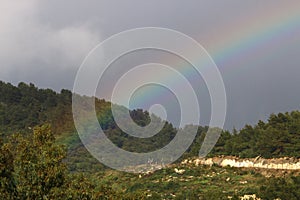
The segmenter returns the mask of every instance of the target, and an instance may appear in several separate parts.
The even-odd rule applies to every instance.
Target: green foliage
[[[13,136],[9,143],[3,143],[1,140],[0,147],[0,199],[84,199],[106,199],[106,197],[115,195],[110,188],[102,186],[96,189],[96,184],[91,182],[89,179],[80,174],[69,174],[63,161],[64,161],[66,154],[65,148],[55,143],[55,139],[49,124],[46,125],[35,127],[32,134],[24,136],[19,134]]]
[[[144,175],[140,177],[136,175],[113,171],[106,169],[99,173],[87,173],[83,174],[75,173],[68,173],[63,161],[65,154],[64,148],[56,144],[54,136],[51,132],[49,124],[34,128],[33,133],[25,136],[17,135],[7,143],[1,141],[0,162],[1,176],[0,183],[1,199],[115,199],[227,199],[229,195],[235,199],[246,194],[256,194],[264,199],[271,199],[275,198],[288,199],[299,199],[299,193],[300,181],[299,177],[287,176],[284,178],[271,178],[267,179],[253,171],[244,171],[240,169],[228,168],[223,168],[216,166],[209,167],[203,166],[177,166],[186,170],[183,175],[176,174],[173,167],[160,170],[150,175]],[[244,185],[239,182],[247,179],[247,184]]]
[[[0,131],[4,133],[8,136],[15,132],[27,133],[30,132],[33,126],[47,123],[51,124],[53,133],[58,137],[59,143],[67,145],[68,150],[67,167],[73,171],[95,170],[96,171],[104,167],[98,164],[96,160],[92,158],[82,145],[74,126],[72,111],[72,93],[67,90],[62,90],[59,94],[49,89],[38,89],[32,84],[21,83],[16,87],[8,83],[0,82],[0,90],[3,94],[0,98]],[[156,150],[166,145],[172,140],[176,133],[176,129],[171,124],[167,122],[162,130],[152,138],[139,138],[133,137],[125,133],[116,125],[111,112],[111,108],[112,104],[100,99],[94,99],[98,120],[107,137],[117,146],[125,150],[135,152],[147,152]],[[130,111],[131,118],[139,125],[142,126],[149,124],[150,120],[150,116],[148,112],[140,109]],[[89,98],[83,96],[82,99]],[[94,129],[91,125],[90,130]]]
[[[38,89],[32,84],[21,83],[16,87],[8,83],[0,82],[0,132],[4,133],[0,138],[0,199],[200,199],[225,199],[229,196],[237,200],[241,195],[254,193],[264,199],[300,199],[299,193],[300,183],[299,176],[288,176],[284,178],[266,178],[259,175],[253,170],[245,172],[238,169],[213,167],[188,167],[183,175],[176,174],[172,168],[164,169],[140,178],[136,175],[113,171],[103,166],[94,158],[90,155],[81,143],[74,127],[71,108],[72,100],[72,93],[66,89],[58,93],[48,89]],[[267,122],[260,121],[254,126],[247,125],[240,131],[233,130],[233,132],[224,131],[210,155],[233,155],[243,157],[252,157],[261,156],[266,158],[287,156],[300,157],[300,111],[294,111],[290,113],[272,114]],[[119,147],[132,152],[147,152],[155,150],[169,143],[174,137],[177,131],[170,123],[166,122],[164,128],[154,137],[144,139],[132,137],[124,132],[116,125],[111,112],[111,103],[95,98],[95,104],[98,120],[105,133],[112,142]],[[208,128],[199,126],[194,142],[182,158],[197,156]],[[148,112],[139,109],[129,111],[132,118],[138,125],[143,126],[149,124],[150,117]],[[184,131],[188,134],[193,125],[185,127]],[[240,180],[248,180],[247,185],[241,185]],[[19,134],[12,136],[13,132],[19,132]],[[86,173],[79,175],[78,171]],[[226,182],[227,178],[230,178],[230,182]]]
[[[291,176],[293,177],[281,178],[275,178],[273,177],[269,179],[265,180],[265,182],[260,188],[258,193],[262,199],[283,199],[296,200],[300,199],[300,189],[299,191],[300,185],[300,178],[299,176],[295,177]]]
[[[32,127],[39,124],[50,123],[54,134],[57,135],[61,144],[66,144],[68,148],[68,166],[74,170],[83,170],[91,167],[88,163],[96,163],[84,149],[77,135],[74,127],[71,107],[72,101],[72,93],[67,90],[62,90],[59,94],[49,89],[38,89],[32,84],[21,83],[16,87],[8,83],[0,82],[0,131],[8,134],[15,132],[30,132]],[[224,131],[218,141],[210,155],[231,155],[243,157],[252,157],[261,156],[267,158],[288,156],[299,157],[300,153],[300,111],[294,111],[289,113],[272,114],[267,123],[260,121],[254,126],[247,125],[240,131],[233,130],[233,132]],[[171,124],[167,122],[162,130],[157,134],[150,138],[135,138],[125,133],[116,125],[111,112],[111,108],[112,104],[100,99],[95,99],[95,105],[98,119],[100,124],[108,138],[117,146],[125,150],[133,152],[147,152],[156,150],[168,144],[174,137],[177,131]],[[197,156],[208,127],[199,127],[197,135],[193,143],[183,157]],[[149,112],[139,109],[130,111],[130,115],[135,122],[141,126],[147,125],[150,121]],[[95,170],[100,169],[102,166],[96,165]],[[188,126],[186,130],[188,133]]]
[[[62,161],[65,157],[65,153],[64,149],[60,146],[54,143],[54,137],[50,129],[50,125],[43,125],[43,126],[34,128],[33,137],[28,139],[21,136],[17,137],[17,142],[14,162],[15,178],[17,185],[16,189],[20,198],[41,199],[49,195],[49,194],[53,188],[60,187],[64,184],[65,178],[66,168]]]
[[[49,196],[53,188],[61,187],[64,183],[65,179],[66,168],[62,161],[65,157],[65,152],[63,148],[55,143],[54,137],[48,124],[43,126],[34,128],[33,134],[28,136],[14,135],[10,142],[1,144],[0,164],[1,168],[1,191],[2,199],[44,199]]]
[[[13,161],[14,161],[13,157],[12,148],[11,144],[4,144],[0,138],[0,199],[12,199],[15,195],[15,186],[13,178],[14,168]]]
[[[211,155],[231,155],[243,157],[252,157],[261,156],[266,158],[279,157],[289,156],[290,157],[300,157],[300,111],[294,111],[290,113],[279,113],[278,115],[272,114],[269,119],[267,123],[261,121],[255,126],[246,125],[242,130],[238,133],[229,134],[229,132],[223,132]]]
[[[0,94],[1,92],[0,101],[0,131],[7,133],[11,133],[17,131],[29,132],[29,129],[36,125],[45,123],[46,121],[51,122],[60,121],[54,115],[55,108],[60,105],[64,105],[62,100],[64,93],[59,94],[49,89],[40,89],[36,88],[33,84],[29,84],[21,83],[16,87],[8,83],[0,82]],[[68,109],[66,104],[65,107],[61,106],[61,109]]]

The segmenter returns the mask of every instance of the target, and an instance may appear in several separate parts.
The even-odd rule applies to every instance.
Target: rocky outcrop
[[[228,166],[232,167],[243,168],[256,168],[271,169],[292,170],[300,170],[300,159],[290,158],[287,157],[281,158],[265,159],[260,157],[254,158],[243,159],[236,157],[230,157],[222,156],[224,157],[204,158],[198,158],[190,160],[185,160],[181,163],[184,164],[195,164],[196,166],[201,165],[218,165],[224,167]]]

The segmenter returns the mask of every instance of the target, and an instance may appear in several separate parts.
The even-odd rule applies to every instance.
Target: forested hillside
[[[242,157],[252,157],[261,156],[265,158],[284,157],[286,156],[291,157],[300,157],[300,111],[294,111],[290,113],[280,113],[276,115],[272,114],[269,118],[267,122],[260,121],[254,126],[247,125],[242,129],[239,132],[235,130],[231,133],[227,131],[223,132],[223,133],[213,151],[212,154],[227,155],[232,155]]]
[[[216,166],[198,166],[191,163],[180,164],[178,163],[152,173],[136,174],[126,173],[108,169],[104,169],[93,172],[80,173],[76,172],[70,173],[63,161],[66,157],[66,152],[63,146],[56,144],[55,137],[51,131],[51,126],[46,124],[42,126],[38,126],[33,129],[33,132],[25,135],[19,134],[10,137],[5,143],[0,137],[0,199],[84,199],[156,199],[205,199],[209,200],[213,199],[238,199],[254,197],[265,199],[283,199],[296,200],[300,198],[299,185],[300,187],[299,171],[291,171],[289,172],[280,170],[279,176],[275,177],[269,174],[277,175],[272,171],[266,171],[267,174],[251,169],[242,169],[226,167],[224,168]]]
[[[52,124],[54,132],[58,134],[62,131],[71,130],[73,127],[71,117],[71,103],[72,93],[67,90],[62,90],[61,93],[57,93],[49,89],[38,89],[32,84],[21,83],[16,87],[8,83],[0,82],[0,131],[4,133],[10,133],[18,131],[26,131],[39,124],[42,124],[48,122]]]
[[[39,89],[32,84],[20,83],[17,87],[0,81],[0,199],[229,199],[237,199],[246,194],[256,194],[264,199],[300,199],[300,194],[298,189],[300,185],[299,175],[293,172],[283,175],[286,177],[266,177],[252,170],[245,171],[240,169],[202,166],[182,165],[178,162],[154,173],[137,175],[114,171],[105,167],[89,154],[82,144],[74,127],[71,108],[72,102],[72,93],[67,90],[63,90],[59,93],[49,89]],[[272,114],[266,122],[259,121],[257,125],[252,126],[247,125],[239,131],[223,131],[215,147],[209,156],[224,155],[232,155],[242,157],[254,157],[259,156],[267,158],[274,157],[300,157],[300,111],[294,111],[290,113]],[[152,138],[140,139],[129,136],[120,130],[114,121],[111,112],[111,103],[95,98],[98,120],[106,135],[119,147],[134,152],[146,152],[162,147],[172,140],[177,131],[170,123],[166,123],[162,131]],[[199,126],[197,135],[192,145],[180,160],[197,155],[208,128]],[[148,112],[139,109],[130,111],[130,115],[137,124],[144,126],[149,123],[150,117]]]
[[[67,159],[70,170],[77,170],[81,171],[90,170],[97,170],[102,167],[86,150],[82,144],[76,132],[74,125],[72,111],[72,93],[67,90],[63,90],[59,93],[49,89],[39,89],[32,84],[20,83],[17,87],[8,83],[0,82],[0,132],[4,138],[14,133],[19,132],[24,134],[32,132],[33,126],[49,123],[55,136],[58,138],[58,143],[66,145],[68,150],[68,154]],[[138,152],[146,152],[160,148],[169,143],[176,134],[176,130],[170,123],[166,122],[165,126],[158,134],[153,137],[148,139],[136,138],[125,134],[114,122],[111,111],[111,103],[104,100],[95,99],[95,104],[97,112],[98,120],[105,133],[111,141],[119,147],[129,151]],[[150,117],[148,112],[139,109],[130,111],[131,118],[139,125],[144,126],[149,123]]]
[[[72,93],[67,90],[61,90],[60,94],[50,89],[39,89],[32,84],[20,83],[17,87],[8,83],[0,82],[0,133],[6,135],[17,132],[29,133],[34,126],[48,123],[52,125],[52,130],[61,144],[65,144],[69,149],[69,156],[73,155],[78,157],[78,152],[85,151],[81,144],[74,127],[71,108],[72,100]],[[266,158],[287,156],[292,157],[300,157],[300,111],[294,111],[290,113],[271,114],[267,122],[260,121],[254,126],[247,125],[239,131],[233,130],[232,132],[224,131],[214,149],[209,156],[220,155],[230,155],[242,157],[252,157],[261,156]],[[160,148],[170,142],[175,135],[177,130],[168,121],[160,133],[151,138],[145,139],[135,138],[126,134],[120,130],[114,121],[111,112],[111,103],[104,100],[95,99],[95,103],[99,122],[106,134],[117,146],[129,151],[138,152],[146,152]],[[193,143],[184,156],[197,156],[200,147],[208,127],[203,127],[199,126],[197,135]],[[138,110],[130,111],[131,116],[136,123],[143,126],[149,123],[150,118],[148,111]]]

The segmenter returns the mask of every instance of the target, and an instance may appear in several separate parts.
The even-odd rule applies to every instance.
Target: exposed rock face
[[[215,157],[213,158],[197,158],[193,160],[185,160],[181,163],[183,164],[192,163],[196,165],[196,166],[201,165],[210,165],[210,166],[215,164],[224,167],[228,166],[232,167],[245,168],[257,168],[272,169],[293,170],[300,170],[300,159],[290,158],[284,157],[286,158],[266,159],[258,157],[256,158],[242,159],[235,157]]]

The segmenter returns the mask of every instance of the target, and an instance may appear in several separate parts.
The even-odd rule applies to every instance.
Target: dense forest
[[[72,100],[72,93],[67,90],[63,90],[59,93],[49,89],[39,89],[32,84],[21,83],[16,87],[8,83],[0,82],[0,132],[4,135],[18,132],[29,133],[34,126],[47,123],[51,124],[54,135],[72,147],[80,144],[74,127],[71,108]],[[236,130],[223,132],[218,142],[210,155],[232,155],[242,157],[252,157],[261,156],[266,158],[287,156],[296,157],[300,156],[300,111],[294,111],[290,113],[271,114],[267,122],[259,121],[255,126],[247,125],[239,131]],[[96,108],[99,122],[102,128],[110,139],[118,146],[126,150],[137,152],[147,152],[161,147],[168,143],[175,135],[177,131],[170,123],[166,122],[165,126],[161,132],[150,139],[138,139],[128,135],[120,130],[114,121],[111,112],[111,103],[101,99],[95,99]],[[139,109],[130,111],[131,116],[136,123],[142,126],[144,126],[150,122],[149,112]],[[208,128],[199,126],[197,135],[194,143],[188,151],[189,155],[196,156],[197,148],[199,148]]]
[[[300,157],[300,111],[292,111],[291,113],[287,113],[271,114],[267,122],[260,121],[254,126],[247,125],[242,129],[239,132],[235,130],[231,133],[227,131],[223,132],[223,133],[213,151],[212,154],[232,155],[236,156],[245,157],[252,157],[261,156],[265,158],[278,157]]]
[[[0,199],[113,199],[121,199],[161,198],[166,193],[171,193],[172,189],[178,191],[176,198],[188,198],[192,199],[196,197],[203,199],[211,194],[220,195],[207,199],[218,199],[225,195],[214,188],[209,191],[197,188],[189,190],[183,189],[186,185],[181,185],[176,182],[168,182],[165,186],[160,179],[167,175],[175,175],[171,169],[160,170],[152,176],[146,178],[150,182],[145,184],[135,175],[113,171],[103,166],[87,152],[81,143],[74,126],[72,115],[72,93],[66,89],[58,93],[50,89],[39,89],[32,84],[21,83],[15,86],[9,83],[0,82],[0,175],[1,179],[0,192]],[[272,114],[266,122],[260,121],[255,126],[247,125],[242,130],[223,131],[219,140],[209,156],[228,155],[243,157],[254,157],[259,156],[267,158],[280,157],[300,157],[300,111],[295,111],[288,113]],[[135,138],[124,133],[115,123],[111,112],[111,103],[101,99],[95,99],[98,120],[105,133],[114,144],[123,149],[134,152],[148,152],[164,146],[169,143],[176,134],[177,130],[171,123],[166,122],[164,128],[155,136],[145,139]],[[240,192],[230,190],[225,184],[219,187],[229,191],[227,195],[241,195],[246,192],[254,192],[266,198],[276,192],[275,198],[282,196],[286,190],[290,190],[288,199],[300,199],[300,194],[296,188],[300,185],[299,176],[290,176],[285,179],[275,178],[266,179],[253,172],[237,172],[232,169],[227,169],[229,174],[238,179],[248,176],[253,178],[253,186],[248,186]],[[198,152],[208,127],[199,126],[197,135],[194,142],[181,159],[198,155]],[[141,126],[148,125],[150,118],[149,113],[140,109],[129,111],[133,120]],[[211,171],[223,171],[214,165],[212,169],[204,167],[192,170],[188,173],[190,177],[198,173],[211,173]],[[154,191],[156,186],[150,181],[157,181],[161,183],[156,192],[149,194],[149,190]],[[279,188],[281,184],[285,184],[286,188]],[[191,183],[200,184],[195,180],[191,180]],[[201,179],[206,185],[208,180]],[[172,199],[172,195],[163,197]],[[112,184],[119,181],[117,185]]]
[[[58,143],[66,145],[68,149],[68,156],[66,160],[71,171],[83,171],[88,169],[89,171],[93,169],[98,170],[101,165],[88,153],[81,143],[74,126],[72,111],[72,93],[67,90],[62,90],[59,94],[49,89],[39,89],[32,84],[21,83],[16,87],[8,83],[0,82],[0,93],[2,94],[0,98],[0,132],[4,138],[16,132],[26,134],[32,132],[33,127],[47,123],[51,125],[53,133],[56,136]],[[170,123],[166,122],[164,127],[158,134],[151,138],[147,139],[137,138],[130,136],[122,131],[115,123],[111,111],[111,103],[104,100],[95,99],[95,103],[97,111],[98,120],[105,133],[112,142],[119,147],[132,152],[146,152],[160,148],[169,143],[176,134],[176,130]],[[141,126],[145,126],[149,123],[150,119],[149,113],[140,109],[130,111],[130,115],[135,122]]]

